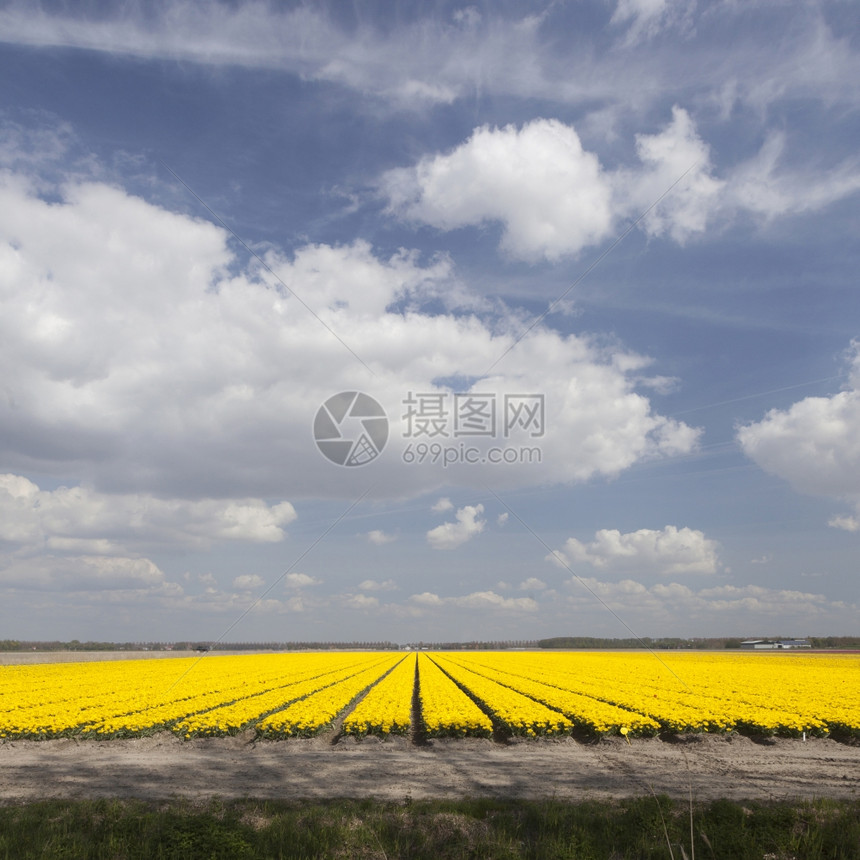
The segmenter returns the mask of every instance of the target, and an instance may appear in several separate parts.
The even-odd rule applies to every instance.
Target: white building
[[[742,649],[755,650],[773,650],[803,648],[811,648],[811,644],[806,640],[796,639],[770,640],[756,639],[743,641],[740,646]]]

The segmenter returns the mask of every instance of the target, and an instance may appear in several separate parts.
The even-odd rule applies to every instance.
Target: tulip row
[[[203,736],[234,735],[277,712],[283,712],[292,705],[333,690],[336,696],[341,696],[355,678],[364,678],[367,672],[375,673],[380,665],[390,666],[391,657],[383,661],[377,661],[367,668],[363,663],[318,675],[310,679],[293,683],[241,699],[235,702],[196,714],[180,721],[172,727],[173,731],[186,737]]]
[[[416,671],[416,655],[410,655],[405,658],[369,691],[344,721],[343,730],[345,734],[360,736],[371,734],[381,735],[396,734],[405,734],[410,730],[412,708]]]
[[[618,734],[624,727],[628,736],[645,736],[657,734],[661,725],[648,716],[612,705],[598,699],[560,688],[551,684],[533,680],[498,668],[488,669],[481,662],[452,658],[451,662],[482,676],[489,678],[562,714],[575,725],[593,734]]]
[[[433,654],[433,660],[457,685],[466,690],[514,734],[533,737],[539,735],[552,735],[567,732],[573,727],[573,723],[561,713],[548,707],[540,702],[482,674],[473,671],[456,662],[447,655]]]
[[[418,658],[419,676],[419,694],[423,727],[426,734],[431,737],[491,736],[493,729],[492,723],[485,713],[427,655],[422,653]]]
[[[355,700],[375,684],[395,666],[400,659],[400,655],[388,655],[382,660],[377,660],[368,668],[336,683],[330,685],[261,720],[257,725],[257,732],[263,736],[275,738],[300,736],[309,737],[330,726],[337,716]]]

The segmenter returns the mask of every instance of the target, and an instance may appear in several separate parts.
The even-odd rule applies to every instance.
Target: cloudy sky
[[[4,3],[0,20],[0,638],[425,641],[582,636],[857,634],[860,539],[860,155],[860,34],[853,2],[636,0],[563,2],[162,2]]]

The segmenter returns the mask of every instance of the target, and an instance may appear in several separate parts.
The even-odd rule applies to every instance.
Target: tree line
[[[609,650],[613,649],[700,650],[739,649],[742,639],[735,637],[681,638],[677,637],[608,638],[577,636],[565,636],[533,640],[489,640],[413,642],[402,645],[388,641],[322,641],[212,642],[189,640],[168,643],[162,642],[112,642],[68,640],[23,641],[12,639],[0,639],[0,652],[43,651],[209,651],[392,650],[503,650],[516,649]],[[860,650],[860,636],[835,636],[817,637],[806,637],[813,649]],[[791,637],[749,637],[778,639]]]

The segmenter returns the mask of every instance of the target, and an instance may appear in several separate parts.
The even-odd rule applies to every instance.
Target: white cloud
[[[450,606],[462,609],[491,609],[520,612],[532,612],[537,611],[539,607],[536,601],[531,598],[506,598],[491,591],[480,591],[461,596],[441,597],[436,594],[427,592],[411,596],[409,602],[423,608],[436,608],[446,606]]]
[[[364,610],[369,609],[375,609],[380,606],[379,599],[375,597],[362,594],[354,594],[344,596],[342,602],[348,608]]]
[[[442,524],[428,531],[426,536],[428,542],[433,549],[444,550],[455,549],[483,531],[486,521],[479,518],[484,509],[482,504],[474,506],[467,505],[457,510],[455,521]]]
[[[90,5],[76,14],[74,6],[57,13],[31,4],[11,4],[0,11],[0,32],[4,41],[31,46],[66,47],[194,63],[284,70],[308,80],[329,81],[409,110],[484,94],[643,111],[658,101],[694,91],[712,92],[715,100],[728,88],[732,99],[762,109],[787,95],[856,106],[857,57],[849,35],[835,35],[820,4],[757,4],[758,25],[774,35],[770,42],[737,36],[750,22],[746,3],[692,4],[683,0],[619,0],[613,11],[606,3],[606,36],[611,39],[603,52],[577,39],[559,38],[551,6],[509,16],[499,7],[484,15],[421,15],[404,22],[388,19],[382,27],[364,18],[358,28],[342,25],[319,4],[289,8],[259,3],[224,4],[169,0],[154,7],[128,4],[110,6],[98,14]],[[699,39],[664,41],[658,53],[647,40],[668,28]]]
[[[450,499],[442,497],[431,508],[432,511],[440,513],[450,511],[448,510],[453,510],[454,506]]]
[[[691,573],[696,574],[711,574],[716,572],[719,566],[716,541],[706,538],[703,532],[685,527],[679,528],[669,525],[661,530],[644,529],[622,534],[618,529],[604,529],[597,531],[592,542],[585,544],[572,537],[566,543],[563,551],[558,551],[548,556],[548,560],[557,562],[562,559],[570,567],[582,562],[600,569],[624,569],[647,570],[665,575]]]
[[[307,607],[305,599],[302,596],[296,595],[283,602],[284,609],[289,612],[300,613],[307,611]]]
[[[828,522],[828,526],[852,532],[860,531],[860,518],[853,516],[842,515],[844,516],[833,516]]]
[[[368,541],[374,545],[381,546],[392,542],[396,540],[395,536],[387,534],[381,530],[371,530],[366,536]]]
[[[640,226],[651,236],[667,235],[680,244],[696,233],[702,233],[721,203],[724,182],[710,176],[709,148],[701,139],[688,112],[675,105],[670,123],[656,135],[636,135],[637,167],[604,171],[596,154],[584,150],[575,129],[556,120],[536,119],[521,127],[477,128],[469,139],[449,153],[423,157],[414,167],[390,170],[380,182],[392,212],[443,230],[498,221],[504,228],[500,247],[505,253],[522,260],[556,260],[607,239],[619,219],[635,217],[649,209]]]
[[[397,589],[397,585],[391,578],[380,582],[372,579],[366,579],[359,584],[359,589],[363,591],[388,591]]]
[[[610,187],[595,155],[585,151],[575,130],[557,120],[538,120],[528,123],[519,129],[511,125],[500,128],[481,127],[464,143],[450,153],[423,158],[414,168],[393,170],[383,177],[382,187],[393,211],[444,230],[496,221],[505,225],[500,248],[516,258],[530,260],[542,258],[554,260],[605,239],[611,228]]]
[[[540,591],[546,589],[547,587],[546,583],[536,577],[530,577],[519,584],[519,590],[525,590]]]
[[[424,606],[438,606],[442,605],[444,601],[440,596],[430,592],[425,592],[413,595],[408,599],[412,603]]]
[[[676,105],[672,111],[672,121],[660,132],[653,135],[636,135],[636,150],[643,167],[636,170],[620,170],[613,176],[620,212],[637,215],[645,211],[666,193],[664,198],[645,215],[642,224],[648,234],[654,236],[668,234],[674,241],[682,243],[695,233],[702,233],[719,202],[723,183],[710,175],[709,147],[700,139],[689,113]]]
[[[424,156],[414,167],[391,169],[379,181],[392,213],[445,231],[497,221],[504,227],[500,249],[512,257],[532,262],[542,259],[554,261],[601,242],[620,229],[620,224],[645,213],[639,226],[651,237],[667,236],[680,244],[712,227],[720,229],[744,214],[771,218],[818,210],[860,190],[860,163],[854,158],[826,171],[816,167],[778,168],[785,135],[772,133],[756,156],[726,169],[724,178],[713,176],[709,145],[702,139],[689,112],[675,104],[670,122],[656,134],[636,134],[637,165],[605,170],[595,153],[584,150],[575,128],[551,119],[535,119],[519,129],[511,125],[502,128],[480,127],[466,141],[448,153]],[[657,386],[669,385],[672,380],[656,377]]]
[[[668,0],[618,0],[615,10],[612,17],[613,22],[626,22],[631,20],[650,22],[664,15],[669,5]]]
[[[652,412],[649,400],[635,390],[648,359],[538,325],[516,348],[516,362],[506,359],[483,385],[499,391],[542,390],[553,404],[554,422],[541,440],[542,462],[513,467],[456,464],[445,471],[430,464],[405,468],[400,456],[405,445],[397,419],[408,391],[434,391],[432,379],[480,371],[511,347],[520,323],[513,314],[484,320],[475,313],[393,311],[390,304],[422,294],[459,298],[464,293],[447,260],[422,265],[407,251],[380,260],[366,243],[303,246],[289,260],[272,250],[266,259],[285,284],[291,284],[337,336],[332,335],[267,274],[253,266],[243,269],[228,249],[226,233],[213,225],[164,210],[113,187],[89,180],[48,189],[59,197],[49,204],[19,175],[0,176],[0,359],[5,381],[0,417],[6,430],[0,442],[0,457],[10,470],[58,475],[94,488],[92,492],[134,496],[186,537],[278,540],[293,511],[289,505],[268,507],[256,499],[280,494],[353,497],[362,476],[336,469],[315,451],[308,430],[317,406],[333,393],[362,386],[382,403],[393,422],[387,450],[373,465],[377,495],[396,498],[481,481],[496,487],[585,480],[598,474],[614,475],[641,459],[687,452],[695,446],[698,431]],[[373,378],[351,357],[338,337],[375,370]],[[199,499],[200,509],[169,500],[176,498]],[[284,368],[303,367],[301,383]],[[58,539],[107,536],[57,534]],[[14,528],[32,527],[26,518]]]
[[[618,25],[629,25],[624,43],[631,45],[638,41],[651,38],[664,29],[687,21],[695,5],[687,0],[619,0],[610,22]]]
[[[799,492],[845,499],[856,504],[860,514],[860,341],[854,341],[849,355],[851,378],[847,389],[828,397],[806,397],[785,410],[773,409],[760,421],[743,426],[737,431],[737,438],[744,452],[763,469],[788,481]]]
[[[363,93],[378,95],[405,108],[451,102],[483,77],[485,65],[496,66],[497,58],[514,52],[526,62],[539,20],[531,16],[509,22],[501,22],[485,35],[478,18],[455,14],[448,20],[422,20],[411,26],[390,26],[388,35],[368,24],[362,24],[358,38],[339,25],[321,7],[303,6],[288,10],[256,3],[241,3],[234,7],[174,0],[142,16],[129,6],[102,16],[33,14],[24,8],[0,10],[0,30],[5,41],[44,46],[68,46],[152,58],[165,58],[205,64],[285,69],[306,79],[332,81]]]
[[[509,518],[509,512],[504,512],[499,514],[497,518],[497,525],[504,526],[507,522]]]
[[[746,211],[770,219],[817,211],[860,190],[860,161],[851,159],[827,170],[800,167],[780,168],[786,145],[786,136],[783,131],[769,133],[757,154],[733,169],[729,174],[723,204],[727,211]]]
[[[271,506],[258,499],[226,500],[205,499],[197,501],[165,500],[146,494],[107,494],[83,487],[61,487],[52,491],[42,491],[36,484],[20,475],[0,474],[0,540],[31,548],[44,547],[50,550],[110,554],[125,552],[130,547],[160,544],[205,548],[220,540],[234,540],[254,542],[276,542],[284,539],[283,527],[297,518],[293,506],[287,502]]]
[[[596,594],[611,608],[633,621],[646,616],[652,624],[661,618],[685,616],[694,619],[711,619],[722,625],[733,622],[736,614],[739,619],[784,619],[791,622],[808,624],[811,618],[825,619],[829,616],[841,618],[848,617],[852,607],[842,601],[829,599],[826,595],[786,589],[774,589],[756,585],[726,585],[696,590],[679,583],[659,583],[650,587],[632,580],[610,583],[591,578],[584,578],[581,582],[574,578],[568,581],[571,595],[568,599],[570,606],[593,612]]]
[[[295,572],[288,573],[284,579],[287,588],[300,588],[314,586],[321,584],[322,580],[304,573]]]
[[[259,575],[251,574],[246,574],[234,578],[233,583],[233,587],[237,589],[247,591],[260,589],[265,585],[265,581]]]
[[[509,611],[521,611],[532,612],[537,611],[539,607],[536,601],[531,598],[506,598],[491,591],[479,591],[460,597],[448,598],[449,603],[459,608],[479,609],[484,608],[491,608]]]
[[[167,581],[163,572],[150,559],[121,557],[107,558],[99,556],[60,556],[44,555],[37,558],[11,559],[5,564],[0,564],[0,584],[7,588],[30,589],[45,591],[138,591],[176,596],[183,594],[181,586]]]

